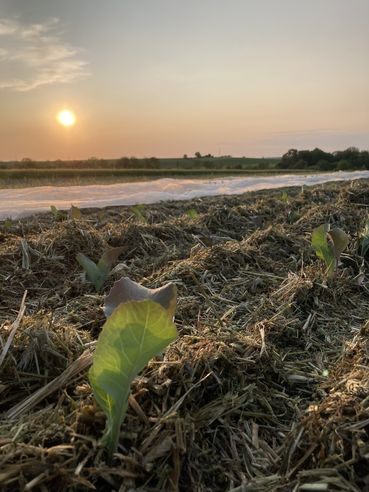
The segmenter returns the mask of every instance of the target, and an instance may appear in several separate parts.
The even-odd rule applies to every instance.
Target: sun
[[[65,109],[58,112],[56,117],[58,122],[63,126],[67,127],[71,127],[75,125],[76,121],[76,117],[73,111],[72,111],[68,109]]]

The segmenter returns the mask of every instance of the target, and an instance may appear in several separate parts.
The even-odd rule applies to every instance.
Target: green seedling
[[[12,229],[11,228],[13,224],[13,222],[11,218],[9,217],[5,219],[3,223],[3,228],[6,230]]]
[[[192,208],[192,209],[187,210],[186,213],[187,216],[192,219],[195,219],[199,217],[199,213],[196,210]]]
[[[292,210],[288,212],[287,216],[287,220],[289,224],[293,224],[294,223],[300,219],[300,215],[298,211]]]
[[[82,217],[82,213],[80,209],[72,204],[71,207],[70,212],[70,216],[72,220],[80,220]]]
[[[108,296],[106,296],[104,306],[104,312],[107,318],[109,317],[118,305],[130,301],[138,301],[148,299],[158,303],[167,310],[169,314],[173,317],[176,309],[176,304],[177,290],[175,284],[169,283],[159,288],[151,289],[145,287],[133,281],[127,277],[122,277],[121,279],[115,282]]]
[[[361,245],[361,256],[364,257],[365,257],[369,249],[369,220],[368,220],[362,234]]]
[[[55,220],[60,221],[64,219],[65,217],[64,213],[56,208],[54,205],[51,205],[50,208],[52,214]]]
[[[120,304],[106,321],[98,338],[92,366],[89,372],[89,380],[96,400],[103,410],[107,418],[105,430],[101,442],[107,448],[110,458],[117,449],[120,428],[127,410],[131,383],[137,375],[147,364],[151,359],[166,348],[177,336],[177,331],[172,319],[172,315],[160,304],[149,299],[139,301],[131,301]]]
[[[144,205],[140,204],[131,207],[131,211],[133,212],[135,216],[139,221],[143,223],[147,223],[148,222],[147,219],[143,213],[145,209]]]
[[[289,201],[289,197],[286,191],[285,191],[281,194],[280,199],[280,200],[284,202],[284,203],[288,203]]]
[[[336,271],[339,264],[340,256],[347,246],[349,241],[347,234],[339,228],[330,229],[330,224],[324,224],[313,230],[312,237],[311,243],[315,251],[317,256],[324,261],[327,268],[327,273],[328,277],[333,276]]]
[[[100,259],[97,264],[85,255],[83,253],[79,253],[76,258],[78,262],[82,267],[85,271],[87,279],[94,285],[96,290],[100,291],[105,281],[109,275],[111,270],[112,266],[118,258],[125,248],[121,247],[116,247],[118,248],[113,248],[104,253]]]

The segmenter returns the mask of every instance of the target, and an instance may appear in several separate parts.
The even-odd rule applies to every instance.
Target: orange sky
[[[369,3],[365,0],[312,0],[308,2],[261,0],[191,0],[181,3],[169,0],[85,1],[2,0],[0,7],[0,161],[27,158],[41,159],[136,156],[179,156],[196,152],[253,156],[278,156],[292,147],[307,148],[318,146],[326,150],[342,149],[352,145],[367,149],[369,145],[369,67],[367,61],[367,48],[369,44]],[[78,122],[73,129],[65,129],[56,122],[55,114],[66,106],[77,113]]]

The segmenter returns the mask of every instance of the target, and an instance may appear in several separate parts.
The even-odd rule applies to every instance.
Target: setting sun
[[[67,127],[71,127],[75,125],[76,121],[76,117],[73,111],[66,109],[65,109],[57,113],[57,121],[63,126]]]

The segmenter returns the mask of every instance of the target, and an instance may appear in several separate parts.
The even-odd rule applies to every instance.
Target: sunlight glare
[[[65,109],[58,112],[57,117],[57,121],[63,126],[67,127],[71,127],[75,125],[76,121],[76,117],[72,110]]]

